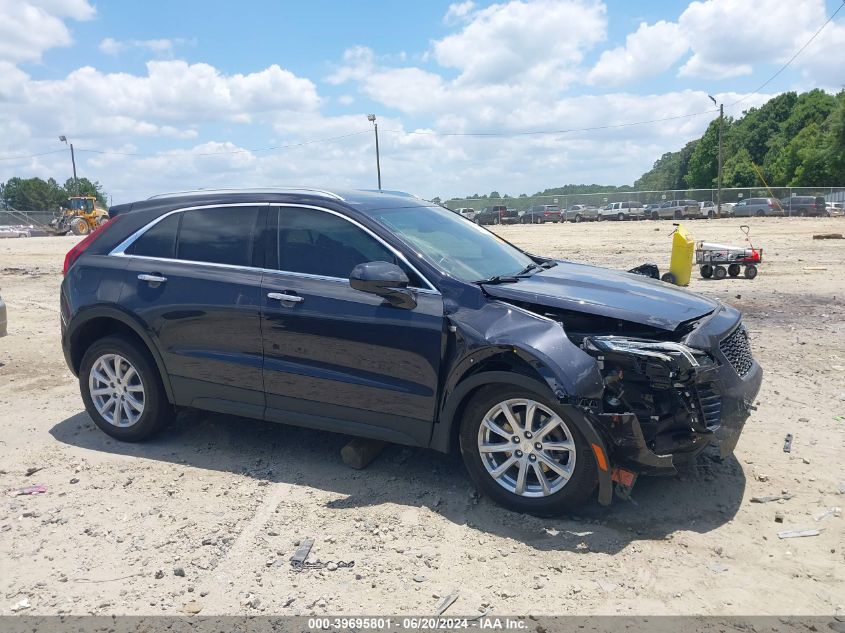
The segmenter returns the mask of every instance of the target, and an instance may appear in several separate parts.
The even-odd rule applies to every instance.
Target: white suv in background
[[[642,202],[628,201],[626,202],[617,202],[608,204],[599,211],[599,220],[616,220],[620,221],[627,220],[636,220],[645,218],[644,211]]]

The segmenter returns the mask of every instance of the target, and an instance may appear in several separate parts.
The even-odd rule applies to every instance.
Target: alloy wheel
[[[576,460],[576,449],[573,435],[562,418],[546,406],[529,399],[508,399],[493,406],[484,417],[478,431],[477,446],[484,467],[489,475],[502,487],[512,493],[524,497],[547,497],[561,490],[569,481],[573,474]]]
[[[116,427],[130,427],[137,423],[144,412],[145,400],[145,390],[138,371],[126,358],[117,354],[104,354],[95,361],[90,370],[88,383],[90,396],[96,410],[105,421]]]

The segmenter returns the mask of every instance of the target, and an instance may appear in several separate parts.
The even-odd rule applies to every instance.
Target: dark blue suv
[[[183,406],[351,434],[444,451],[459,450],[473,479],[487,495],[515,510],[548,516],[581,503],[597,489],[600,503],[610,503],[614,484],[628,492],[639,474],[670,474],[713,442],[727,455],[733,450],[761,383],[761,369],[753,359],[739,312],[720,303],[641,276],[530,255],[453,212],[403,193],[385,192],[266,189],[170,194],[110,208],[110,221],[67,253],[61,294],[62,343],[68,364],[78,378],[87,413],[102,430],[120,440],[137,441],[151,436]]]

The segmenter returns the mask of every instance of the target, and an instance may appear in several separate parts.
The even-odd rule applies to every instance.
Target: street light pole
[[[63,142],[69,145],[71,154],[73,171],[74,188],[74,192],[77,196],[79,193],[79,191],[77,175],[75,162],[75,158],[73,144],[68,142],[66,136],[63,135],[59,137],[60,142]]]
[[[375,114],[369,114],[367,117],[374,125],[377,167],[378,189],[381,190],[382,188],[381,184],[380,163],[379,147],[378,128]]]
[[[723,122],[724,106],[720,102],[719,107],[719,119],[718,142],[718,164],[717,187],[717,216],[721,217],[721,204],[722,182],[722,138]],[[716,105],[716,101],[712,96],[708,95],[711,100]]]

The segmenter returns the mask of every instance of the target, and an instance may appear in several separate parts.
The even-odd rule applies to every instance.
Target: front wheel
[[[706,278],[711,278],[713,275],[713,266],[709,264],[705,264],[700,267],[700,273],[701,277]]]
[[[734,264],[728,265],[728,275],[733,278],[738,276],[741,272],[741,268],[739,264]]]
[[[483,388],[475,395],[467,408],[460,430],[460,446],[463,459],[471,477],[481,490],[496,502],[512,510],[542,516],[553,516],[584,503],[595,489],[597,478],[595,459],[581,433],[562,408],[540,395],[523,388],[492,385]]]
[[[94,343],[85,353],[79,370],[79,385],[86,410],[97,426],[107,434],[117,439],[131,442],[144,440],[152,436],[172,417],[173,411],[167,400],[160,375],[149,355],[136,344],[120,336],[108,336]]]
[[[73,234],[79,236],[87,235],[90,231],[90,228],[88,224],[84,219],[80,218],[75,218],[70,225],[70,229]]]

